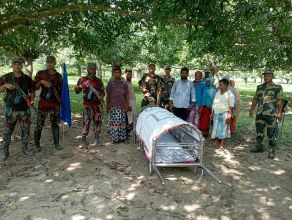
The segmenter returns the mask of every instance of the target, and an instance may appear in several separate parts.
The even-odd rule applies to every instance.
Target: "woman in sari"
[[[210,119],[212,112],[212,107],[213,101],[216,91],[216,90],[212,85],[212,80],[211,78],[207,78],[204,82],[202,97],[202,107],[201,114],[200,123],[199,127],[204,137],[208,137],[209,133],[210,121],[212,119]]]

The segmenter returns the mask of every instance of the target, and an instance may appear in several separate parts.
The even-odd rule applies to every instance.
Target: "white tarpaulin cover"
[[[143,142],[147,157],[150,158],[152,157],[152,150],[155,146],[161,142],[166,142],[163,140],[168,138],[167,133],[171,131],[179,128],[184,126],[184,131],[191,135],[195,139],[199,141],[202,139],[201,133],[196,127],[177,117],[170,112],[162,108],[158,107],[148,107],[139,114],[136,124],[135,130],[137,137]],[[162,149],[154,149],[159,151]],[[188,160],[188,158],[185,159]]]

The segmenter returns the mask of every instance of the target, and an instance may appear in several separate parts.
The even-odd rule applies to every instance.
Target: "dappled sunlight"
[[[23,197],[22,197],[18,200],[21,202],[22,202],[30,198],[30,196],[25,196]]]
[[[113,219],[113,215],[106,215],[106,219]],[[97,220],[97,219],[96,218],[96,220]]]
[[[230,169],[223,165],[220,165],[221,169],[221,171],[225,174],[234,174],[240,176],[246,175],[245,174],[235,169]],[[239,177],[233,176],[234,177],[238,178]]]
[[[50,183],[54,181],[53,179],[49,179],[44,181],[46,182],[44,183]]]
[[[257,166],[250,166],[247,168],[253,171],[258,171],[262,169],[261,167]]]
[[[74,138],[78,139],[81,139],[82,137],[82,135],[79,135]]]
[[[258,199],[260,203],[261,203],[266,206],[275,206],[275,202],[274,204],[273,199],[269,198],[265,196],[260,196]]]
[[[185,205],[184,208],[187,212],[193,212],[200,208],[201,208],[201,206],[197,204],[193,204],[191,205]]]
[[[86,217],[83,215],[80,214],[76,214],[72,216],[71,220],[84,220]]]
[[[82,167],[80,162],[74,162],[76,163],[71,163],[67,169],[65,170],[69,171],[73,171],[77,169],[81,169]]]
[[[201,189],[202,188],[196,185],[193,185],[191,188],[191,190],[196,191],[200,191]]]
[[[164,205],[160,206],[161,209],[165,211],[171,211],[175,210],[177,206],[175,205],[169,205],[167,206]]]
[[[277,175],[281,175],[285,173],[286,173],[286,171],[281,169],[280,170],[272,171],[272,173]]]

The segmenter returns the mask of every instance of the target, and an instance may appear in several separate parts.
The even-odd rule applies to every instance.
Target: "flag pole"
[[[62,125],[62,143],[64,149],[64,126],[65,122],[63,122]]]

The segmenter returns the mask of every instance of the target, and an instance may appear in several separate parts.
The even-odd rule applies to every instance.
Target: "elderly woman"
[[[204,82],[203,86],[202,99],[202,105],[201,116],[200,120],[199,129],[201,130],[202,134],[204,137],[208,137],[209,133],[210,121],[210,117],[212,113],[212,107],[213,101],[216,91],[217,90],[213,87],[213,83],[211,78],[207,78]]]
[[[126,112],[131,110],[129,106],[129,96],[127,82],[121,79],[121,71],[120,67],[113,67],[113,74],[114,78],[109,82],[106,89],[107,95],[107,111],[110,115],[110,132],[111,138],[113,143],[117,143],[126,141],[127,137],[126,128]]]

